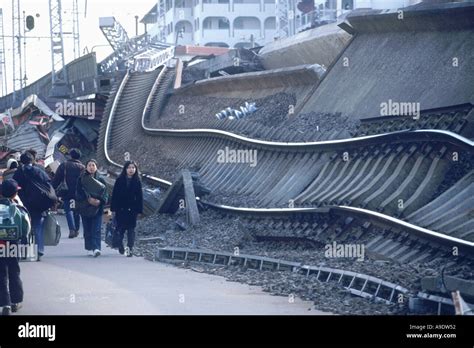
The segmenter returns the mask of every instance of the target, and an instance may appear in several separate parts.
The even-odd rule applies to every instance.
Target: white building
[[[296,33],[312,26],[316,17],[331,21],[343,13],[360,8],[384,9],[406,7],[422,0],[314,0],[313,4],[310,0],[158,0],[159,6],[154,6],[141,21],[147,26],[147,31],[152,39],[164,39],[168,43],[182,45],[217,46],[222,47],[251,47],[263,45],[274,40],[279,36],[277,32],[277,23],[288,23],[293,28],[288,31]],[[298,9],[300,2],[309,2],[315,9],[309,13],[304,14]],[[277,11],[276,1],[280,3],[288,1],[287,6],[288,11],[286,18],[282,18],[282,13]],[[163,14],[159,21],[157,8],[163,9]]]
[[[164,36],[167,43],[176,43],[180,45],[190,45],[231,47],[247,47],[258,46],[274,40],[276,31],[275,0],[166,0]],[[153,38],[159,37],[162,25],[157,25],[157,7],[155,6],[140,22],[147,24],[148,34]]]

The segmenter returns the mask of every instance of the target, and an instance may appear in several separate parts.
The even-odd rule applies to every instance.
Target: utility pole
[[[24,76],[22,77],[23,81],[23,87],[26,87],[28,78],[27,77],[27,73],[26,54],[26,15],[25,11],[22,11],[23,15],[23,58]]]
[[[63,39],[70,35],[72,36],[73,43],[72,48],[74,59],[81,57],[81,52],[79,30],[79,23],[80,25],[79,17],[79,13],[78,0],[62,0],[61,6],[62,14],[66,14],[62,22],[63,34]]]
[[[62,13],[61,0],[49,0],[50,22],[51,49],[52,69],[52,88],[50,92],[50,96],[59,97],[70,97],[70,92],[68,86],[68,81],[67,72],[65,68],[64,48],[63,39]]]
[[[73,2],[73,29],[74,51],[74,59],[78,59],[81,55],[80,38],[79,23],[80,25],[79,19],[79,15],[78,0],[72,0]]]
[[[5,58],[6,54],[4,36],[3,10],[0,7],[0,96],[4,96],[8,94],[7,78],[6,63]]]
[[[12,31],[13,49],[12,54],[13,76],[13,103],[19,102],[24,99],[23,92],[23,75],[22,62],[21,41],[22,37],[21,28],[20,0],[12,0]]]
[[[138,26],[138,22],[139,16],[137,15],[135,15],[136,32],[136,34],[135,36],[138,36],[138,28],[139,30]]]
[[[175,46],[178,46],[178,40],[179,38],[183,38],[184,36],[183,37],[184,30],[185,32],[184,26],[182,27],[178,30],[176,30],[176,35]]]

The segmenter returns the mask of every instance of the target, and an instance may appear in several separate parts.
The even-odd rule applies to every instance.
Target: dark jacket
[[[31,202],[33,202],[36,200],[40,200],[40,198],[34,196],[36,191],[32,189],[32,180],[34,180],[42,185],[47,187],[51,187],[51,182],[50,178],[43,168],[35,165],[22,165],[15,173],[12,178],[17,182],[21,189],[18,193],[21,200],[30,213],[40,213],[49,209],[49,207],[45,207],[44,209],[40,209],[31,206]]]
[[[80,176],[84,171],[85,167],[79,160],[69,160],[60,165],[57,170],[54,178],[52,182],[54,188],[56,189],[62,183],[64,179],[64,175],[66,174],[66,183],[68,187],[68,194],[61,198],[68,200],[75,199],[76,187],[78,180]]]
[[[136,225],[137,215],[143,213],[143,198],[142,185],[140,180],[130,180],[130,183],[127,187],[127,181],[126,176],[120,176],[116,181],[113,190],[111,202],[111,211],[116,213],[117,226],[120,228],[135,228]]]
[[[81,180],[83,177],[90,174],[85,170],[83,174],[79,177],[76,186],[76,191],[75,196],[77,201],[86,201],[90,195],[85,190]],[[93,196],[93,198],[99,199],[101,203],[97,215],[99,215],[103,214],[103,212],[105,204],[107,204],[108,200],[108,193],[107,188],[104,193],[101,197],[97,197]],[[106,186],[106,183],[103,177],[98,174],[98,172],[94,173],[94,178]]]

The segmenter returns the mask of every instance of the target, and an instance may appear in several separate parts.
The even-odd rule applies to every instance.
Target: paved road
[[[68,230],[65,226],[65,219],[60,215],[59,219],[62,226],[63,237],[58,247],[46,247],[46,253],[41,262],[22,262],[21,266],[25,292],[24,308],[18,314],[33,315],[89,315],[93,314],[130,315],[150,315],[187,314],[212,315],[216,314],[243,315],[251,314],[268,315],[303,315],[323,313],[310,309],[313,304],[296,299],[293,303],[289,303],[288,298],[275,296],[262,292],[260,288],[226,281],[224,278],[195,272],[160,263],[151,262],[138,257],[127,258],[104,246],[102,256],[95,258],[86,255],[81,237],[71,240],[67,239]]]

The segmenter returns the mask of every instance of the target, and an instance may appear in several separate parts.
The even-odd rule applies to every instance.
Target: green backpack
[[[6,199],[0,199],[0,240],[5,241],[13,241],[28,240],[31,229],[31,224],[26,209]]]

